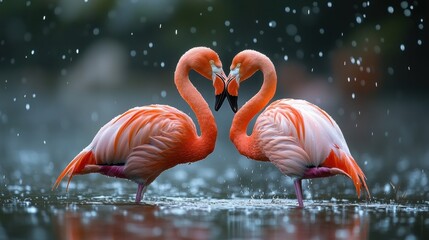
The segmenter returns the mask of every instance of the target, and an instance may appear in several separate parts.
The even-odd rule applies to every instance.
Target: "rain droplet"
[[[276,21],[270,21],[268,25],[270,26],[268,27],[275,28],[277,24]]]
[[[355,99],[355,93],[352,93],[351,97],[352,95],[352,99]]]
[[[333,5],[332,2],[328,2],[327,5],[330,9]]]
[[[32,95],[33,98],[36,98],[36,94],[34,92]]]
[[[163,62],[161,62],[160,65],[162,68],[165,67],[165,63]]]
[[[148,44],[149,48],[151,48],[155,45],[151,42]]]
[[[43,144],[46,144],[46,140],[45,141],[44,139]]]
[[[137,56],[135,55],[137,54],[135,50],[131,50],[130,52],[130,56],[133,57]]]
[[[93,35],[97,36],[97,34],[98,36],[100,32],[99,28],[94,28],[93,31]]]
[[[228,20],[227,19],[224,23],[226,27],[230,26],[230,21]]]
[[[287,61],[288,61],[288,55],[284,55],[284,60]]]
[[[409,9],[405,9],[403,13],[404,15],[404,16],[408,17],[411,16],[411,10]]]
[[[178,33],[178,30],[176,28],[175,30],[175,35],[179,34]]]
[[[43,15],[42,20],[46,20],[46,16],[44,16]]]
[[[388,12],[392,14],[394,12],[394,8],[391,6],[390,5],[387,9]]]
[[[167,92],[164,90],[162,90],[161,93],[161,97],[164,98],[167,96]]]
[[[406,45],[402,44],[400,46],[401,51],[404,51],[405,50],[405,46]]]
[[[31,50],[31,55],[34,55],[35,51],[36,50]]]
[[[25,106],[25,109],[28,110],[30,109],[30,104],[27,103]]]
[[[356,17],[356,21],[358,24],[362,23],[362,18],[359,16]]]
[[[76,49],[76,54],[79,54],[79,49]]]

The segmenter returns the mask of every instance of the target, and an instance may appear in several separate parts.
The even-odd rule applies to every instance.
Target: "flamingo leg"
[[[140,203],[141,199],[142,199],[147,187],[147,185],[139,183],[138,186],[138,187],[136,195],[135,203]]]
[[[300,208],[304,207],[303,201],[302,190],[302,180],[300,177],[299,179],[295,179],[294,182],[295,190],[299,206]]]

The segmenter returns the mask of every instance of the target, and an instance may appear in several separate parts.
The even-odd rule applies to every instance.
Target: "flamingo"
[[[225,80],[226,76],[223,71],[221,62],[217,53],[207,47],[195,47],[183,54],[177,65],[174,77],[175,84],[181,96],[189,105],[195,114],[200,127],[201,135],[197,134],[196,127],[193,121],[188,115],[173,107],[166,105],[151,105],[133,108],[114,118],[100,129],[90,144],[79,153],[65,168],[58,177],[54,185],[53,189],[57,188],[64,177],[68,175],[67,191],[72,177],[79,174],[98,173],[108,176],[132,180],[138,184],[135,202],[140,202],[148,185],[154,181],[162,172],[179,164],[190,163],[203,159],[214,150],[217,134],[217,126],[213,115],[207,103],[189,79],[189,70],[194,70],[206,78],[212,80],[216,95],[215,110],[219,109],[225,97]]]
[[[226,87],[227,97],[232,109],[236,113],[233,119],[230,131],[230,139],[242,155],[255,160],[272,162],[283,174],[294,178],[294,185],[299,207],[304,207],[302,192],[302,179],[308,179],[326,177],[342,174],[350,178],[353,182],[359,197],[363,186],[369,197],[369,191],[365,181],[366,177],[352,156],[342,133],[336,122],[323,110],[317,106],[304,100],[286,99],[277,100],[270,104],[257,118],[250,136],[245,132],[252,118],[267,105],[274,95],[276,90],[277,77],[274,65],[268,57],[254,50],[244,50],[235,56],[231,65]],[[249,78],[258,70],[262,71],[264,79],[260,90],[246,103],[238,110],[237,104],[238,92],[241,83]]]

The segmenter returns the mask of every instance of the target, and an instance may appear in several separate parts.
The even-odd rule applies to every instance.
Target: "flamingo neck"
[[[250,122],[258,112],[262,110],[274,96],[276,90],[277,78],[274,66],[269,59],[262,58],[257,61],[258,69],[262,71],[264,80],[261,89],[247,102],[240,108],[233,119],[230,134],[230,139],[235,145],[238,151],[243,155],[256,160],[266,160],[265,156],[261,151],[257,143],[255,132],[252,132],[250,136],[247,133],[247,129]]]
[[[192,146],[189,146],[190,151],[195,159],[189,159],[190,161],[203,159],[214,150],[215,142],[216,142],[217,130],[216,122],[207,102],[191,82],[189,78],[189,73],[192,68],[186,62],[180,63],[179,61],[175,74],[175,84],[181,96],[191,108],[195,114],[200,128],[201,134],[199,137],[197,134]]]

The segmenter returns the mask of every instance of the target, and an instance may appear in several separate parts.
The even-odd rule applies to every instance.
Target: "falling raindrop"
[[[387,9],[388,13],[392,13],[390,14],[394,13],[394,8],[391,6],[390,5]]]
[[[356,22],[359,24],[362,23],[362,19],[361,16],[357,16],[356,18]]]
[[[98,36],[100,32],[99,28],[94,28],[93,31],[93,35],[97,36],[97,34]]]
[[[403,16],[410,17],[411,16],[411,12],[410,9],[405,9],[403,13],[405,15]]]
[[[288,61],[288,55],[284,55],[284,60],[287,61]]]
[[[151,42],[148,44],[149,48],[151,48],[155,45]]]
[[[405,46],[406,45],[402,44],[400,46],[401,51],[404,51],[405,50]]]
[[[355,99],[355,93],[352,93],[352,99]]]
[[[164,98],[167,96],[167,92],[164,90],[162,90],[161,93],[161,97]]]
[[[165,63],[163,62],[161,62],[160,65],[162,68],[165,67]]]
[[[270,26],[268,27],[275,28],[277,24],[276,21],[272,20],[274,21],[270,21],[268,25]]]
[[[25,106],[25,109],[28,110],[30,109],[30,104],[27,103]]]

